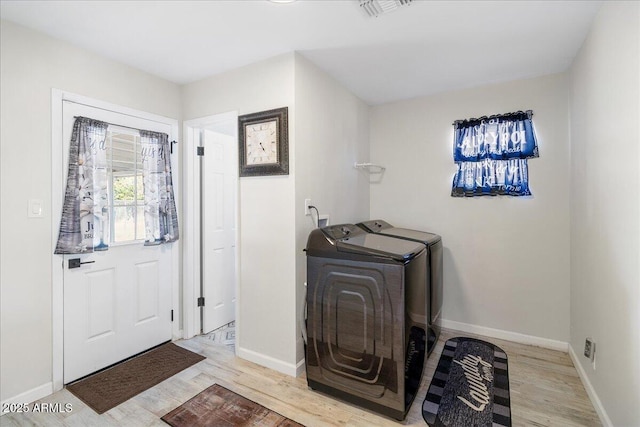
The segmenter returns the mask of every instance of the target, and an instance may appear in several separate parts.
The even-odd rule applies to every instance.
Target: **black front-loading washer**
[[[421,243],[370,233],[353,224],[343,224],[314,230],[310,233],[306,249],[307,261],[307,318],[306,373],[309,387],[399,420],[404,419],[420,385],[426,354],[426,325],[413,321],[407,314],[407,298],[420,293],[416,288],[423,287],[426,280],[426,246]]]

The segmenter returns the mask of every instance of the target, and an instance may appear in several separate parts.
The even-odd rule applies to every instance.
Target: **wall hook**
[[[359,169],[363,169],[368,171],[371,173],[381,173],[385,171],[386,169],[384,166],[372,163],[355,163],[353,168]]]

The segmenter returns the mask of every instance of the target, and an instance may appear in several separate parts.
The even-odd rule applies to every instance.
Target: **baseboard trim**
[[[573,364],[576,369],[584,387],[604,427],[613,427],[613,424],[605,410],[582,365],[579,360],[579,358],[570,344],[569,345],[569,354]]]
[[[296,377],[299,367],[299,363],[297,364],[288,363],[272,357],[250,350],[239,347],[237,349],[237,356],[241,358],[268,368],[272,369],[290,376]]]
[[[304,371],[305,373],[306,367],[305,362],[305,358],[303,358],[297,363],[296,368],[296,377],[300,376]]]
[[[43,398],[52,394],[53,392],[53,382],[49,382],[44,384],[27,391],[19,394],[15,396],[2,401],[1,404],[3,408],[8,404],[24,404],[31,403],[35,401]]]
[[[503,330],[491,328],[443,319],[442,318],[441,325],[444,328],[470,333],[482,335],[489,337],[506,340],[519,343],[541,347],[564,352],[568,352],[569,344],[566,342],[560,341]]]

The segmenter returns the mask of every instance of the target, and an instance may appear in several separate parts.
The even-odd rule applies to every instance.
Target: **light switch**
[[[28,217],[32,218],[36,218],[43,217],[43,204],[42,200],[38,199],[30,199],[28,203]]]

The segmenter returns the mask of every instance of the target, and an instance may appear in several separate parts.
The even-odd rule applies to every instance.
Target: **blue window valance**
[[[501,160],[517,158],[521,159],[538,157],[538,146],[531,119],[532,111],[518,112],[475,119],[461,120],[454,122],[455,134],[454,161],[478,161],[486,159]]]
[[[454,121],[454,150],[453,155],[457,168],[453,181],[451,196],[456,197],[494,195],[530,196],[527,159],[539,157],[537,141],[532,121],[533,112],[530,110],[473,119]]]
[[[508,195],[517,196],[531,195],[528,183],[528,167],[526,159],[495,160],[491,159],[486,159],[478,162],[457,162],[457,171],[453,181],[452,196]]]

